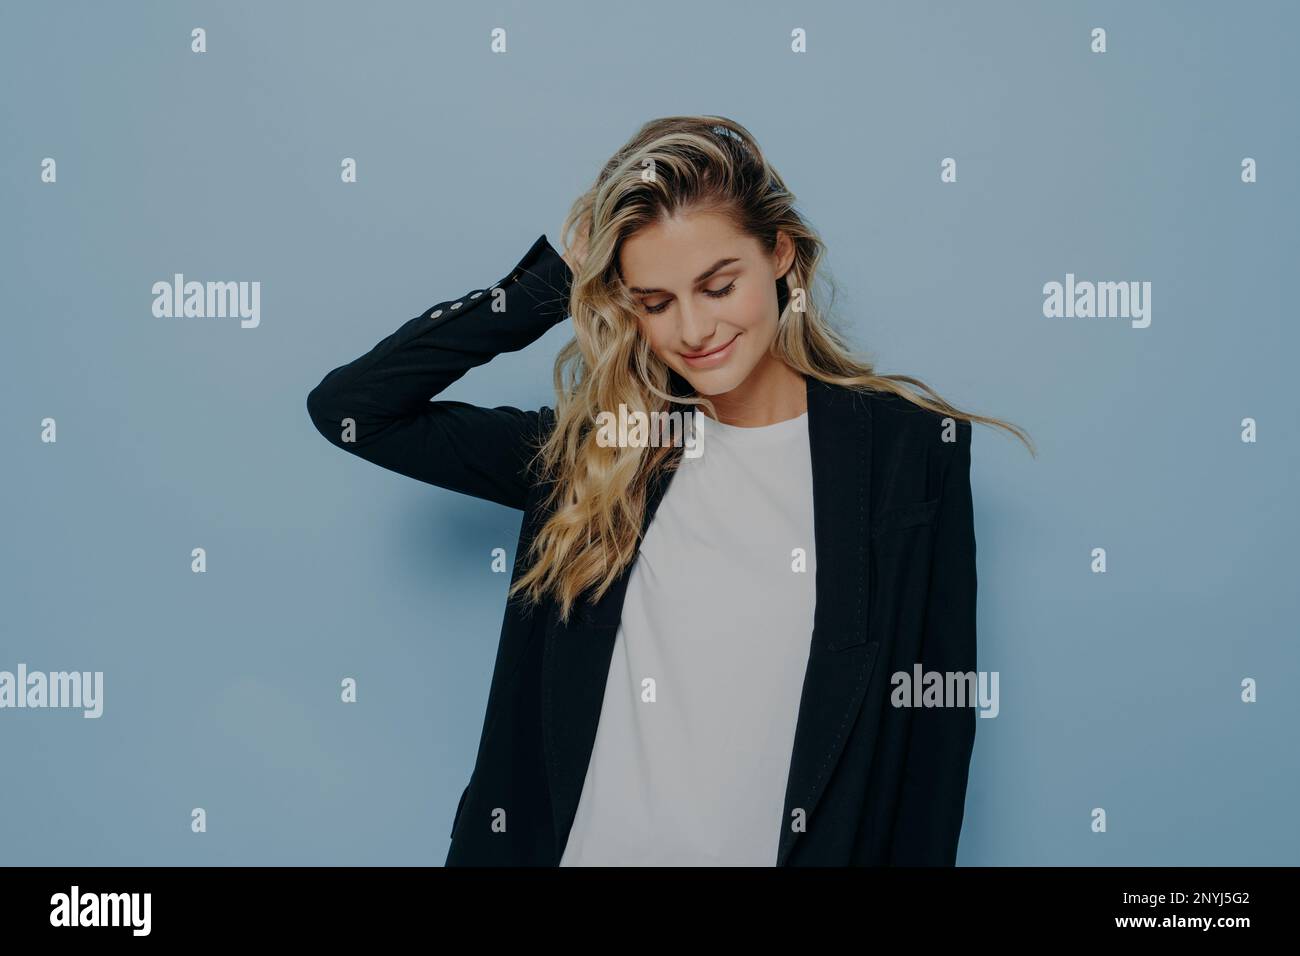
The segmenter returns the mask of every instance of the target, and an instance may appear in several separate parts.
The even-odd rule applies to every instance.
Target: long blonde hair
[[[586,593],[594,603],[616,580],[635,555],[651,480],[658,472],[675,468],[682,457],[674,446],[610,447],[597,441],[597,414],[621,406],[648,414],[676,406],[703,405],[715,411],[707,397],[681,393],[684,380],[655,356],[638,327],[636,304],[620,278],[617,258],[622,242],[643,227],[682,212],[712,211],[727,216],[739,232],[755,237],[768,252],[774,251],[778,229],[790,235],[796,252],[788,274],[777,282],[780,322],[770,353],[793,369],[823,382],[871,391],[888,391],[935,412],[1008,430],[1035,454],[1031,440],[1019,427],[1000,420],[960,411],[912,376],[876,374],[872,362],[854,356],[842,336],[830,326],[812,291],[825,245],[795,208],[795,198],[743,125],[719,116],[662,117],[645,124],[604,166],[592,187],[574,202],[561,230],[565,247],[576,229],[586,237],[586,253],[574,274],[568,305],[575,337],[560,350],[555,362],[556,422],[535,456],[550,487],[541,504],[548,516],[528,544],[528,569],[511,585],[509,596],[523,593],[530,604],[553,594],[563,621]],[[790,290],[802,290],[801,309],[790,308]],[[905,382],[926,394],[920,396],[903,387]]]

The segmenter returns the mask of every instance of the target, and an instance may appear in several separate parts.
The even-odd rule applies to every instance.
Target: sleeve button
[[[458,309],[463,303],[458,301],[454,303],[449,307],[452,309]]]
[[[442,314],[442,310],[440,309],[434,311],[430,314],[429,318],[437,318]]]

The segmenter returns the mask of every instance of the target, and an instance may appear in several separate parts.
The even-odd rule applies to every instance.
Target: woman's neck
[[[718,420],[725,424],[741,427],[761,427],[792,419],[807,411],[807,386],[804,376],[781,361],[768,355],[740,385],[728,392],[709,397],[717,410]]]

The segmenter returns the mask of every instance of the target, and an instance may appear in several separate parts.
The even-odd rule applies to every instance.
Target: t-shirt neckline
[[[699,416],[699,429],[707,443],[710,437],[718,437],[727,442],[749,444],[758,444],[777,441],[794,436],[806,428],[808,414],[806,410],[799,415],[789,419],[767,425],[749,427],[726,424],[711,418],[701,412]]]

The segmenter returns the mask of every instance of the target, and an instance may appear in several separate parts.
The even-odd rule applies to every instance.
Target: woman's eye
[[[735,288],[736,284],[734,280],[724,288],[717,290],[704,289],[705,294],[711,297],[720,298],[730,294]],[[658,314],[664,312],[672,300],[656,306],[645,305],[645,309],[648,314]]]

